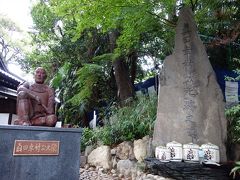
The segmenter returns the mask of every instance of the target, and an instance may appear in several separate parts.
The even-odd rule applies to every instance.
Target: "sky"
[[[32,20],[30,13],[30,9],[32,0],[0,0],[0,14],[8,16],[11,20],[17,24],[23,31],[27,32],[31,27],[33,23]],[[25,74],[21,69],[19,65],[13,64],[9,64],[8,67],[9,71],[21,77],[25,77],[23,78],[28,81],[32,81],[32,75],[30,74]]]
[[[23,30],[28,30],[28,28],[30,28],[33,23],[32,24],[32,19],[30,14],[31,0],[0,0],[0,13],[6,15],[19,25]]]

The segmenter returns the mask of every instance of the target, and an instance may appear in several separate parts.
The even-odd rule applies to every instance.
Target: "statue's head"
[[[41,67],[38,67],[35,71],[34,75],[35,81],[35,82],[39,84],[43,84],[47,77],[47,75],[45,69]]]

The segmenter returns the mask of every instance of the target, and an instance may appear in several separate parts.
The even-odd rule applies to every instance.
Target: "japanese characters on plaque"
[[[13,153],[14,156],[29,155],[59,155],[59,141],[35,140],[15,140],[14,146]]]
[[[184,79],[185,79],[183,83],[184,91],[184,104],[183,109],[186,114],[185,121],[187,124],[187,129],[188,137],[189,135],[192,139],[192,143],[193,142],[198,139],[198,135],[196,126],[196,122],[194,120],[194,110],[195,112],[197,106],[196,105],[195,99],[198,95],[199,94],[198,90],[199,84],[197,78],[197,74],[194,68],[193,64],[193,60],[191,56],[192,51],[191,42],[191,37],[189,25],[188,23],[185,23],[183,27],[182,33],[183,37],[184,47],[183,51],[185,58],[183,63],[184,71]]]

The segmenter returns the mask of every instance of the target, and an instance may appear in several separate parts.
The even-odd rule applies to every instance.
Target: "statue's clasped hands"
[[[38,104],[42,106],[47,113],[48,111],[48,110],[46,106],[42,103],[40,97],[36,95],[35,96],[35,100],[36,100]]]

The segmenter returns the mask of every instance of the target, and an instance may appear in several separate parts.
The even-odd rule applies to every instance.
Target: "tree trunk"
[[[133,51],[132,53],[128,55],[128,61],[130,61],[130,78],[133,85],[136,77],[137,67],[137,61],[138,57],[136,51]]]
[[[128,69],[125,62],[123,58],[119,57],[121,58],[119,58],[113,62],[113,65],[115,74],[115,78],[118,89],[118,94],[120,98],[121,101],[124,101],[128,99],[129,98],[134,96],[134,91],[133,84],[131,82],[129,75]]]
[[[119,57],[113,62],[114,74],[118,90],[118,95],[121,101],[124,101],[134,96],[134,87],[130,79],[129,70],[125,62],[125,58],[121,56],[122,57]],[[118,35],[119,37],[119,33],[116,29],[109,34],[110,46],[110,51],[113,53],[116,46],[116,42]]]

